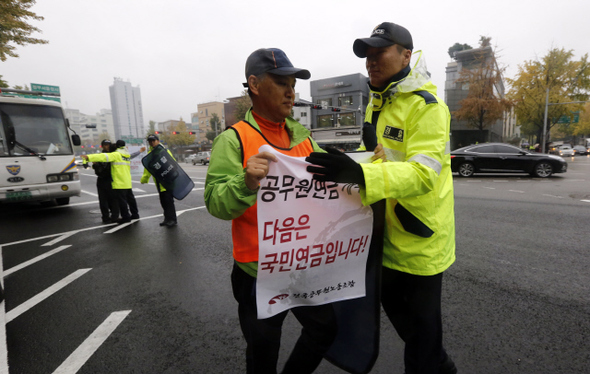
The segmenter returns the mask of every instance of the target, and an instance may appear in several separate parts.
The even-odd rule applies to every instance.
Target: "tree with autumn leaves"
[[[29,20],[43,20],[43,17],[37,15],[29,10],[36,2],[36,0],[4,0],[0,2],[0,61],[5,61],[9,57],[18,57],[14,44],[22,46],[28,44],[45,44],[49,41],[30,37],[33,32],[41,32],[38,28],[33,26],[28,23]]]
[[[547,133],[553,128],[559,126],[559,121],[562,116],[569,116],[576,111],[583,110],[585,104],[559,104],[588,100],[590,91],[590,64],[588,60],[588,54],[583,55],[580,60],[574,60],[574,55],[572,50],[553,48],[542,59],[526,61],[518,67],[518,73],[514,79],[507,79],[511,87],[509,96],[515,104],[515,112],[523,134],[536,136],[539,143],[542,141],[545,116],[545,111],[548,89],[548,102],[552,104],[548,106],[547,125]],[[582,111],[579,124],[573,124],[574,128],[570,129],[564,129],[563,133],[576,133],[580,135],[590,132],[584,124],[585,113]]]
[[[502,75],[505,69],[499,67],[495,57],[495,53],[491,51],[490,42],[491,38],[482,36],[480,40],[480,48],[476,50],[472,50],[474,60],[470,62],[466,68],[462,69],[457,83],[468,86],[468,92],[467,97],[459,102],[460,109],[452,113],[456,119],[464,121],[468,126],[479,130],[479,140],[484,143],[487,140],[485,136],[485,130],[493,125],[503,118],[505,112],[510,109],[511,102],[500,95],[503,90],[497,88],[502,85]]]

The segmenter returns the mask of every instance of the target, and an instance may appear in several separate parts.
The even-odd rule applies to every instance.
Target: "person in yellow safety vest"
[[[174,202],[174,198],[171,192],[167,190],[154,179],[158,191],[161,205],[164,211],[164,220],[160,224],[160,226],[172,227],[177,225],[177,217]],[[159,138],[156,134],[151,134],[146,138],[150,146],[150,152],[160,144]],[[144,168],[144,172],[140,182],[143,184],[147,184],[151,175],[147,168]],[[167,151],[173,159],[172,153],[167,148]]]
[[[386,21],[375,27],[369,38],[356,39],[353,45],[354,55],[366,59],[366,67],[369,75],[370,101],[367,107],[365,121],[377,133],[377,141],[384,146],[388,161],[380,164],[349,164],[341,155],[312,153],[306,160],[318,166],[308,166],[308,171],[316,173],[313,179],[355,184],[360,178],[360,192],[363,204],[368,205],[386,198],[386,219],[383,249],[382,286],[381,300],[383,308],[405,345],[404,359],[406,374],[457,373],[457,369],[442,345],[441,297],[443,272],[455,261],[455,227],[453,186],[450,157],[450,114],[447,106],[436,94],[436,87],[431,81],[421,51],[414,52],[411,34],[403,27]],[[416,61],[414,66],[409,65],[413,54]]]
[[[114,193],[117,197],[121,218],[116,222],[121,223],[125,223],[129,222],[133,219],[139,219],[137,204],[132,191],[132,184],[130,162],[131,157],[127,150],[125,141],[121,140],[117,140],[116,144],[116,148],[115,152],[84,155],[80,156],[90,162],[107,162],[111,163],[112,186]]]

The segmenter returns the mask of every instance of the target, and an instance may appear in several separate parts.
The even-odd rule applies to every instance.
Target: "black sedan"
[[[461,177],[469,177],[476,173],[494,173],[507,172],[520,173],[525,172],[537,177],[544,178],[551,176],[554,173],[563,173],[567,171],[567,162],[562,158],[557,156],[531,152],[506,144],[500,143],[487,143],[467,146],[451,152],[451,167],[453,172],[457,172]]]

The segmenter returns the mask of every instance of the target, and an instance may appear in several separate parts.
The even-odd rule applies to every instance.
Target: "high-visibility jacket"
[[[112,189],[132,189],[132,182],[130,168],[130,156],[125,147],[120,147],[115,152],[94,154],[88,154],[88,161],[93,162],[111,162]]]
[[[159,184],[157,181],[145,167],[140,181],[143,185],[143,183],[147,183],[149,182],[149,178],[152,177],[157,187],[158,189],[159,187],[159,192],[163,192],[166,191],[166,190],[163,185]],[[169,155],[175,160],[176,160],[169,149],[166,149]],[[150,149],[148,153],[149,153],[154,149],[150,145]]]
[[[408,75],[398,82],[392,82],[384,91],[376,92],[371,86],[371,98],[366,111],[366,122],[372,123],[377,115],[376,131],[379,143],[383,144],[388,161],[380,164],[361,164],[365,178],[365,187],[360,190],[363,203],[368,205],[386,198],[386,217],[383,265],[389,268],[416,275],[435,275],[447,269],[455,261],[455,230],[453,186],[450,157],[450,114],[447,106],[436,94],[436,88],[430,80],[421,51],[417,51],[413,55],[419,59]]]
[[[267,142],[263,136],[250,110],[245,116],[245,120],[234,125],[229,129],[221,133],[214,141],[205,186],[205,201],[208,211],[215,217],[232,221],[233,255],[239,266],[252,276],[256,276],[258,256],[258,233],[256,209],[257,190],[253,191],[248,188],[245,183],[245,169],[248,159],[253,155],[257,154],[260,146],[266,144],[273,146],[279,152],[294,156],[307,156],[313,151],[324,152],[311,138],[309,130],[291,118],[287,118],[285,126],[290,138],[290,149],[281,148]]]

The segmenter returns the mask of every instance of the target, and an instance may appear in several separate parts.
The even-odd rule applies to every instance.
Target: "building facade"
[[[364,122],[365,112],[369,97],[368,78],[360,73],[310,81],[310,90],[313,104],[311,108],[311,130],[314,140],[321,146],[331,145],[346,150],[355,150],[361,142],[361,130]]]
[[[446,67],[445,96],[445,101],[451,113],[451,150],[481,141],[480,130],[469,126],[466,121],[457,119],[453,113],[461,108],[461,101],[467,98],[469,93],[469,82],[460,82],[461,72],[465,69],[474,70],[481,69],[488,74],[499,74],[499,70],[493,49],[489,46],[455,52],[452,62],[448,63]],[[484,142],[505,142],[518,135],[518,129],[515,124],[516,120],[513,111],[503,113],[503,117],[484,129]],[[505,89],[502,77],[495,82],[493,89],[494,96],[500,99],[505,97]]]
[[[103,109],[94,115],[90,115],[82,113],[77,109],[64,109],[65,114],[69,121],[71,126],[76,133],[80,135],[82,144],[85,146],[98,146],[103,139],[108,139],[112,141],[116,140],[112,114],[112,111],[108,109]]]
[[[226,124],[225,119],[225,103],[221,102],[208,102],[208,103],[197,104],[197,112],[191,114],[191,119],[193,123],[198,123],[198,138],[201,144],[212,143],[207,139],[206,134],[212,130],[210,121],[215,113],[221,122],[221,124],[218,133],[222,132],[225,128]]]
[[[143,116],[141,94],[139,86],[133,87],[130,82],[125,82],[120,78],[114,78],[114,84],[109,87],[112,113],[116,139],[129,138],[141,138],[145,137],[146,133]]]

